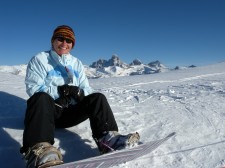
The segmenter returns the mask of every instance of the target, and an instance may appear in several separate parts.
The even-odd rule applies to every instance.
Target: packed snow
[[[101,92],[105,94],[111,106],[118,124],[121,133],[139,132],[143,143],[159,139],[167,135],[172,132],[176,132],[176,136],[170,139],[151,153],[135,160],[116,166],[120,168],[158,168],[162,167],[173,168],[219,168],[225,165],[225,78],[225,62],[199,67],[146,75],[90,79],[90,85],[94,88],[96,92]],[[18,150],[22,146],[23,121],[26,108],[26,100],[29,98],[25,91],[24,78],[25,73],[12,74],[8,72],[7,68],[0,67],[0,108],[0,167],[5,168],[21,168],[25,167],[25,162]],[[98,150],[93,140],[88,120],[81,124],[68,129],[56,130],[55,137],[55,146],[59,148],[63,155],[65,162],[74,161],[91,157],[98,155]]]

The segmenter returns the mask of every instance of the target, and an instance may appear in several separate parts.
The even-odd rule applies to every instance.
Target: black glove
[[[70,86],[66,84],[65,85],[59,86],[58,87],[58,92],[61,98],[62,97],[66,97],[70,96],[77,102],[81,101],[84,97],[84,93],[83,89],[78,88],[80,87],[74,86]]]
[[[77,102],[81,101],[84,97],[84,93],[83,89],[78,88],[80,87],[74,86],[69,86],[69,95]]]
[[[60,96],[61,97],[65,97],[69,95],[70,91],[70,86],[66,84],[65,85],[59,86],[58,87],[58,92]]]

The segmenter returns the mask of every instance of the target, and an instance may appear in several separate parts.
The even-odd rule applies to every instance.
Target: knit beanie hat
[[[53,35],[51,39],[52,44],[54,40],[58,37],[62,37],[70,39],[72,42],[72,47],[74,47],[75,43],[75,35],[71,27],[70,27],[66,25],[63,25],[59,26],[54,30]]]

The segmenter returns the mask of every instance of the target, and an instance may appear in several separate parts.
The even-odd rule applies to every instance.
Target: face
[[[72,48],[72,42],[69,40],[67,40],[63,38],[58,38],[54,39],[54,40],[52,44],[54,51],[60,56],[62,56],[64,54],[68,54]]]

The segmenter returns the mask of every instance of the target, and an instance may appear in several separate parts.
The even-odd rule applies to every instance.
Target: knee
[[[96,101],[106,102],[107,100],[106,96],[104,94],[97,92],[98,93],[93,93],[87,96],[86,95],[86,100],[90,100],[91,102]]]
[[[101,93],[97,92],[98,93],[93,93],[92,96],[98,99],[106,99],[105,95]]]
[[[48,101],[53,102],[54,101],[52,97],[48,94],[44,92],[38,92],[33,95],[28,99],[28,103],[34,101],[43,101],[50,102]]]

